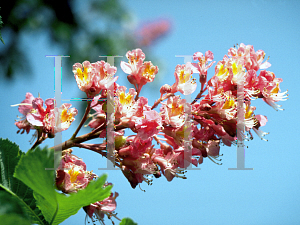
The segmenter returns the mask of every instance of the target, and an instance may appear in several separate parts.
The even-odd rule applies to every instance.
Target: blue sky
[[[257,107],[256,114],[266,115],[269,121],[262,130],[269,133],[267,143],[254,136],[254,140],[246,143],[248,147],[245,152],[246,166],[255,169],[252,171],[231,171],[227,169],[236,166],[236,148],[221,147],[223,165],[219,167],[206,158],[198,170],[188,171],[186,180],[176,179],[169,183],[164,177],[155,179],[152,186],[140,185],[147,192],[132,188],[120,171],[106,171],[97,169],[105,166],[106,161],[96,153],[74,149],[74,152],[86,162],[88,169],[100,175],[105,172],[109,174],[108,181],[114,183],[113,191],[119,192],[117,211],[120,218],[131,217],[140,225],[165,224],[231,224],[300,224],[299,212],[300,208],[300,166],[298,162],[298,142],[299,130],[298,108],[299,83],[300,17],[299,13],[300,5],[298,1],[273,1],[269,0],[259,1],[254,0],[250,1],[152,1],[148,0],[138,1],[122,1],[133,14],[137,25],[144,21],[149,21],[159,18],[168,18],[172,23],[172,31],[152,47],[153,65],[161,65],[157,81],[144,87],[141,95],[149,98],[150,106],[159,96],[159,87],[166,83],[171,85],[175,82],[174,71],[176,64],[183,64],[183,59],[174,55],[191,55],[195,52],[211,50],[214,54],[216,62],[220,60],[235,43],[253,44],[255,50],[264,50],[272,66],[268,69],[284,81],[279,85],[282,91],[289,90],[289,99],[282,103],[284,111],[276,111],[259,99],[251,103]],[[0,120],[1,127],[0,137],[8,138],[19,145],[24,151],[30,148],[31,133],[27,135],[16,134],[17,129],[14,125],[14,121],[19,113],[16,107],[9,107],[22,101],[27,91],[36,96],[38,91],[43,99],[54,97],[53,58],[46,58],[45,55],[65,55],[63,49],[50,45],[47,34],[35,35],[28,33],[21,40],[33,64],[33,74],[31,78],[20,77],[13,84],[5,81],[0,82],[1,104],[2,108]],[[63,98],[75,97],[79,94],[75,80],[62,77]],[[78,214],[71,217],[62,224],[83,224],[85,214],[81,209]],[[127,84],[125,74],[118,69],[119,84]],[[63,132],[63,139],[68,140],[75,128],[71,126],[69,131]],[[53,140],[46,140],[45,145],[53,146]],[[214,67],[208,71],[209,78],[213,75]],[[62,60],[72,60],[72,56]]]

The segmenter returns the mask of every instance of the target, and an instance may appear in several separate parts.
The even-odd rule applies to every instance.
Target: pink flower
[[[149,82],[151,82],[154,80],[155,76],[158,72],[158,67],[153,65],[151,62],[143,62],[145,58],[145,54],[143,53],[141,49],[134,49],[136,50],[128,51],[126,54],[127,59],[128,57],[129,62],[127,63],[123,61],[121,61],[121,68],[125,73],[129,74],[128,77],[127,77],[130,83],[134,84],[138,92],[141,90],[142,86]]]
[[[219,144],[219,140],[209,140],[206,148],[207,154],[211,156],[218,156],[219,154],[220,148]]]
[[[115,83],[118,78],[118,76],[116,77],[114,77],[115,73],[116,73],[117,69],[116,67],[112,66],[104,61],[97,61],[96,63],[92,63],[93,68],[94,66],[95,74],[96,79],[97,77],[99,87],[101,91],[101,89],[108,89]]]
[[[253,129],[255,132],[261,139],[266,141],[266,139],[262,138],[266,135],[270,133],[268,133],[264,132],[258,128],[262,127],[260,126],[265,126],[267,122],[268,121],[266,116],[260,115],[256,115],[255,117],[257,121],[257,123],[255,127],[253,127]]]
[[[137,93],[133,88],[130,88],[128,93],[126,94],[125,92],[127,88],[124,86],[119,86],[116,92],[117,97],[115,98],[116,106],[116,113],[115,115],[117,120],[124,116],[126,117],[130,117],[128,113],[130,113],[130,111],[132,111],[135,101],[134,98]]]
[[[267,61],[263,62],[263,61],[265,57],[265,52],[263,50],[259,50],[256,52],[257,58],[258,59],[256,59],[259,65],[260,69],[266,69],[270,67],[272,65]]]
[[[205,57],[201,52],[198,52],[194,53],[193,58],[194,61],[198,60],[200,62],[196,63],[192,63],[192,65],[196,68],[193,68],[194,72],[195,72],[199,73],[200,77],[202,75],[207,75],[207,71],[215,62],[215,61],[208,63],[214,59],[214,55],[213,54],[210,50],[205,53]]]
[[[19,109],[19,112],[26,116],[28,112],[29,113],[33,108],[32,105],[32,101],[35,99],[32,94],[28,92],[27,94],[26,92],[26,96],[25,100],[23,100],[19,106],[18,111]]]
[[[30,129],[34,129],[34,127],[30,124],[26,118],[27,114],[31,112],[33,109],[32,105],[32,101],[35,99],[32,94],[28,92],[27,94],[26,92],[26,98],[21,103],[16,105],[11,105],[14,106],[19,106],[18,108],[19,112],[23,114],[24,116],[25,117],[21,117],[20,120],[15,122],[15,124],[20,130],[17,131],[18,134],[21,130],[24,130],[20,133],[22,134],[26,131],[28,135]]]
[[[35,98],[32,102],[32,106],[33,108],[30,113],[27,113],[26,118],[32,126],[41,128],[44,133],[48,133],[49,137],[53,137],[55,133],[63,131],[69,128],[70,124],[76,119],[74,118],[78,112],[75,108],[68,109],[71,107],[71,104],[65,103],[59,108],[55,108],[54,103],[54,99],[48,99],[45,101],[46,109],[44,109],[43,104],[43,100],[40,98]],[[58,120],[60,116],[61,120]]]
[[[96,175],[91,172],[87,171],[86,170],[86,165],[81,159],[76,156],[71,154],[72,150],[68,148],[68,150],[63,151],[62,161],[61,159],[60,165],[56,172],[56,184],[57,188],[65,193],[69,193],[76,192],[79,190],[84,189],[88,184],[88,183],[96,177]]]
[[[88,98],[92,98],[96,95],[99,94],[102,89],[107,89],[119,78],[114,76],[116,72],[116,67],[110,66],[110,64],[103,61],[99,61],[91,64],[89,61],[85,61],[81,64],[76,62],[73,66],[73,72],[78,86],[80,90],[86,93]]]
[[[114,194],[112,192],[110,196],[102,201],[99,201],[92,204],[88,206],[83,207],[83,208],[89,217],[93,220],[93,216],[104,224],[104,217],[106,214],[108,218],[111,218],[113,216],[118,219],[120,220],[116,215],[114,212],[117,206],[116,199],[119,195],[116,191]],[[109,183],[103,186],[111,185],[113,184]]]
[[[179,90],[182,94],[187,95],[191,94],[196,90],[197,86],[195,79],[193,79],[191,75],[193,74],[192,68],[192,64],[189,62],[184,65],[177,65],[175,69],[175,73],[174,74],[176,81],[172,86],[171,89],[171,93],[175,93]]]
[[[153,110],[149,111],[144,112],[144,118],[140,118],[137,120],[136,120],[135,124],[137,131],[137,135],[143,140],[145,140],[151,137],[159,132],[159,129],[162,125],[162,120],[160,114]]]
[[[144,62],[144,64],[141,68],[141,80],[140,85],[144,85],[149,82],[153,82],[156,74],[158,73],[158,67],[153,65],[151,62]]]
[[[120,123],[129,128],[133,129],[134,132],[136,132],[135,127],[135,121],[144,116],[144,112],[147,111],[151,110],[151,107],[146,103],[148,103],[148,99],[144,97],[140,97],[137,101],[133,101],[135,102],[127,109],[126,114],[122,117],[120,119]],[[124,106],[122,109],[124,110]],[[126,111],[126,108],[125,109]]]
[[[264,101],[276,110],[283,110],[279,107],[282,105],[278,105],[274,102],[281,101],[285,101],[288,95],[286,95],[288,91],[281,93],[280,92],[279,84],[283,81],[282,80],[281,78],[275,78],[275,77],[274,73],[268,71],[262,70],[259,76],[258,77],[258,81],[257,86],[260,91],[260,93],[258,97],[262,97]]]
[[[54,109],[55,117],[56,124],[54,130],[55,133],[63,131],[68,129],[71,124],[75,119],[75,117],[78,113],[77,109],[75,108],[70,108],[72,105],[68,103],[64,103],[61,107],[57,108]],[[59,115],[61,118],[60,122],[59,120]]]
[[[128,143],[130,140],[130,145],[122,148],[118,151],[118,154],[123,157],[130,157],[134,159],[136,159],[144,155],[144,153],[148,152],[152,145],[152,137],[150,137],[145,140],[142,139],[135,135],[133,139],[129,138],[127,138]]]
[[[163,107],[161,109],[163,113],[162,115],[164,123],[171,125],[172,127],[176,127],[176,128],[180,127],[184,124],[185,118],[185,113],[184,108],[186,104],[187,104],[185,99],[180,99],[180,96],[171,96],[167,101],[167,103],[164,103]]]
[[[174,177],[178,177],[181,178],[186,179],[185,175],[181,175],[184,174],[183,169],[178,168],[178,164],[177,159],[180,154],[181,153],[177,153],[169,152],[165,157],[159,156],[153,156],[153,162],[157,163],[160,167],[164,175],[169,182],[173,180]]]
[[[96,75],[95,77],[95,72],[93,67],[89,61],[85,61],[81,64],[79,63],[75,63],[73,66],[73,72],[78,86],[80,90],[86,93],[88,97],[91,97],[97,95],[100,91],[101,90],[99,86],[98,85],[98,81]]]
[[[121,69],[127,74],[129,74],[128,77],[129,82],[135,85],[139,84],[140,82],[140,71],[143,65],[143,62],[145,58],[145,55],[140,48],[134,50],[126,52],[126,56],[129,61],[128,63],[121,61]]]
[[[265,69],[271,66],[272,65],[268,62],[267,61],[263,62],[264,58],[265,58],[265,54],[263,50],[258,50],[256,53],[252,45],[246,45],[242,43],[241,42],[238,49],[232,48],[231,47],[228,51],[228,55],[234,58],[238,58],[244,61],[244,65],[247,70],[251,70],[252,69],[256,71],[258,71],[260,69]]]

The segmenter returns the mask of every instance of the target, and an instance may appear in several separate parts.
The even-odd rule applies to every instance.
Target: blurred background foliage
[[[91,0],[87,1],[73,0],[11,0],[0,3],[3,26],[1,30],[5,44],[0,44],[0,76],[2,80],[10,83],[16,80],[20,76],[26,77],[26,79],[34,79],[34,77],[43,75],[34,73],[33,61],[31,60],[24,44],[21,40],[27,35],[34,35],[38,38],[41,34],[46,35],[49,45],[59,49],[59,55],[69,55],[71,60],[64,60],[63,75],[73,80],[72,65],[77,62],[81,63],[86,60],[93,62],[107,59],[98,56],[117,55],[123,55],[122,59],[116,59],[115,66],[119,67],[120,60],[127,61],[125,55],[127,51],[137,48],[141,48],[146,55],[147,62],[152,59],[154,64],[158,66],[161,72],[163,67],[157,58],[156,59],[150,54],[150,50],[154,42],[167,33],[170,27],[169,20],[159,20],[143,22],[138,25],[132,14],[122,0]],[[81,104],[78,117],[81,118],[85,110],[85,104]],[[154,82],[152,88],[159,89],[159,76]],[[85,98],[86,94],[78,90],[78,97]],[[134,86],[128,83],[120,85],[125,85],[129,88]]]
[[[17,76],[30,76],[32,71],[31,63],[20,43],[20,37],[28,32],[37,34],[41,32],[48,35],[52,45],[60,46],[63,50],[63,54],[71,56],[73,60],[68,60],[68,64],[67,68],[70,68],[74,62],[82,62],[86,60],[92,61],[99,60],[105,60],[105,58],[99,58],[100,55],[124,55],[129,50],[139,47],[145,51],[145,47],[149,46],[149,42],[142,41],[143,37],[137,34],[143,34],[133,30],[133,21],[132,16],[127,10],[125,6],[118,0],[92,0],[88,1],[64,0],[10,0],[0,5],[2,8],[0,12],[3,22],[2,35],[6,37],[5,44],[1,46],[0,57],[0,66],[1,64],[0,76],[4,77],[8,80],[12,80]],[[65,74],[74,75],[69,72]]]
[[[0,14],[0,30],[3,25],[2,18]],[[0,39],[3,44],[4,44],[4,40],[2,38],[1,33],[1,29],[0,31]],[[0,8],[1,10],[1,6]]]
[[[52,44],[61,46],[64,50],[65,54],[72,56],[72,62],[79,62],[96,58],[100,55],[116,55],[123,50],[135,46],[133,37],[125,35],[125,24],[130,21],[130,16],[118,0],[95,0],[82,2],[71,0],[13,0],[11,1],[6,1],[0,12],[4,25],[2,29],[2,33],[8,33],[8,40],[5,40],[5,46],[0,53],[0,64],[2,65],[1,76],[5,76],[7,79],[11,79],[20,74],[28,76],[31,72],[30,67],[30,62],[20,44],[20,38],[23,33],[27,31],[38,33],[39,32],[48,33]],[[27,67],[25,71],[24,64]],[[23,73],[16,73],[21,71]]]

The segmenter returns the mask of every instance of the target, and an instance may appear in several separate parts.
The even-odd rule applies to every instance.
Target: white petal
[[[127,74],[131,74],[132,72],[131,65],[130,64],[123,61],[122,60],[120,66],[121,64],[121,69]]]

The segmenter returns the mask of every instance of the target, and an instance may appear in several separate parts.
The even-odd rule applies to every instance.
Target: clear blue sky
[[[254,171],[231,171],[227,169],[236,165],[236,148],[221,147],[223,165],[219,167],[206,158],[198,171],[187,171],[188,180],[176,179],[169,183],[164,177],[155,179],[152,186],[140,185],[147,192],[142,192],[138,187],[133,190],[120,171],[98,171],[98,167],[104,167],[105,161],[98,155],[88,151],[74,149],[76,154],[83,158],[89,168],[99,175],[104,172],[109,174],[108,180],[115,184],[113,191],[117,191],[120,195],[117,199],[117,210],[119,217],[130,217],[141,225],[166,224],[220,224],[225,225],[246,224],[300,224],[299,212],[300,208],[300,168],[298,156],[299,145],[298,141],[299,133],[298,105],[299,87],[300,17],[300,1],[273,1],[269,0],[259,1],[169,1],[132,0],[125,3],[135,16],[137,23],[148,21],[161,17],[170,19],[173,25],[170,34],[153,46],[151,53],[155,58],[152,63],[164,65],[157,76],[159,86],[167,83],[172,85],[174,81],[174,69],[177,64],[183,64],[183,59],[175,58],[175,55],[191,55],[195,52],[211,50],[214,54],[216,62],[221,60],[229,48],[238,43],[252,44],[255,50],[263,49],[272,65],[268,70],[273,71],[276,76],[283,79],[280,87],[282,91],[289,90],[289,100],[281,103],[285,111],[277,112],[258,99],[251,104],[257,106],[256,113],[266,115],[269,121],[262,130],[271,133],[267,136],[268,142],[262,141],[256,135],[253,141],[247,143],[246,156],[246,167],[253,167]],[[9,106],[21,102],[28,91],[37,96],[38,91],[43,99],[54,97],[53,68],[53,59],[44,57],[47,55],[64,55],[64,51],[49,44],[47,34],[36,36],[29,33],[21,39],[34,65],[32,78],[19,78],[15,83],[0,82],[1,98],[0,137],[7,138],[19,144],[22,150],[27,150],[30,146],[31,135],[16,134],[17,129],[14,125],[14,121],[19,113],[17,109]],[[77,97],[78,92],[75,80],[63,79],[63,98]],[[141,94],[149,98],[150,105],[159,97],[158,89],[153,84],[148,84]],[[71,217],[62,224],[83,224],[85,214],[81,209],[78,214]],[[117,73],[120,77],[118,84],[123,84],[125,76],[120,69]],[[63,132],[63,140],[68,139],[74,130],[69,131]],[[213,76],[214,67],[207,72],[209,77]],[[45,144],[52,146],[54,141],[48,140]]]

